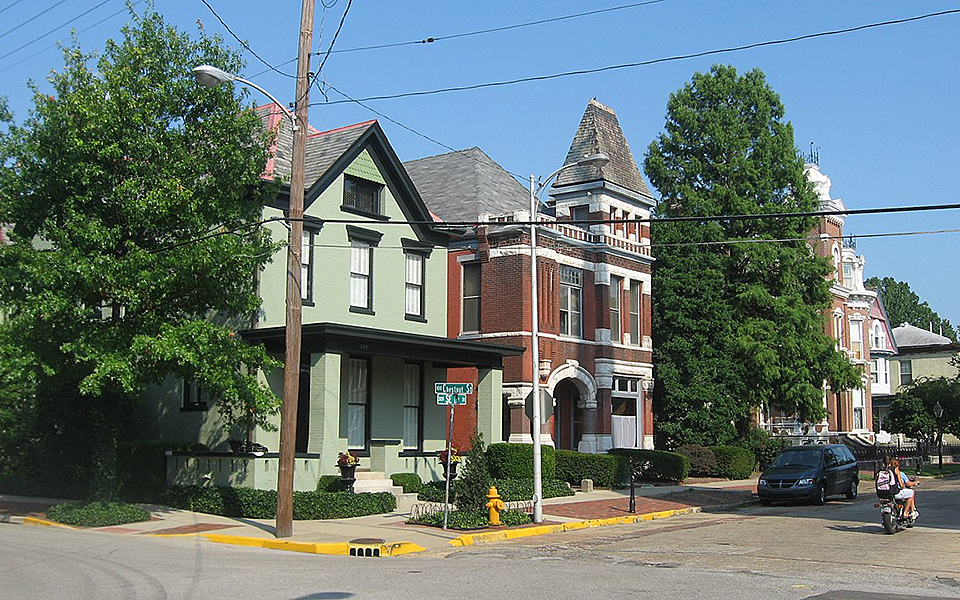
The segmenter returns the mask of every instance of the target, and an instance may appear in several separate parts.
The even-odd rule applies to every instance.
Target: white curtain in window
[[[420,439],[420,412],[422,388],[421,384],[420,365],[406,364],[404,372],[403,440],[404,448],[418,448]]]
[[[350,306],[367,308],[369,300],[370,249],[369,244],[363,242],[353,241],[351,244],[351,269],[350,292]]]
[[[423,256],[409,253],[405,257],[406,284],[405,293],[405,314],[422,316],[422,289],[423,267]]]

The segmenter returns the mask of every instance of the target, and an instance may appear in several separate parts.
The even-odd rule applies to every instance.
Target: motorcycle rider
[[[920,515],[916,508],[915,492],[912,488],[919,484],[915,481],[911,481],[908,476],[901,471],[899,461],[895,458],[889,459],[888,465],[886,457],[884,461],[886,467],[894,471],[895,476],[900,483],[902,489],[894,498],[905,501],[904,510],[903,514],[912,520],[914,520]]]

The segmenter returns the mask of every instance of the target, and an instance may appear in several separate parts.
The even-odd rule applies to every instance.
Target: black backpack
[[[891,499],[901,491],[901,487],[895,472],[891,469],[887,469],[878,471],[875,477],[876,491],[879,498]]]

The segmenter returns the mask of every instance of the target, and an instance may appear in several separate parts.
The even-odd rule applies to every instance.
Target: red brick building
[[[538,216],[538,254],[539,366],[531,365],[530,227],[519,223],[529,221],[529,191],[477,148],[417,160],[404,164],[427,206],[444,221],[475,221],[483,223],[450,244],[448,280],[448,336],[526,348],[524,355],[504,359],[503,440],[531,443],[531,423],[524,411],[524,399],[530,394],[534,375],[553,398],[553,415],[540,431],[543,443],[586,452],[600,452],[615,446],[652,448],[652,407],[645,393],[653,384],[651,321],[651,257],[648,225],[609,223],[611,219],[647,219],[655,203],[644,182],[613,110],[592,99],[586,109],[563,164],[572,163],[600,151],[611,159],[604,167],[572,167],[561,172]],[[471,429],[471,413],[485,408],[471,406],[457,413],[456,437],[462,444]],[[470,380],[469,372],[451,370],[448,377]]]

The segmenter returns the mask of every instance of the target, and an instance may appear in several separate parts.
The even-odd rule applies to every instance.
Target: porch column
[[[340,401],[341,355],[334,353],[311,354],[311,365],[310,384],[311,398],[309,451],[319,453],[321,463],[320,474],[337,474],[336,461],[339,452],[346,448],[346,438],[340,436],[341,405]]]
[[[477,368],[477,389],[475,390],[477,406],[477,428],[482,433],[485,444],[497,443],[502,440],[503,399],[502,394],[502,373],[501,369],[483,368]]]

